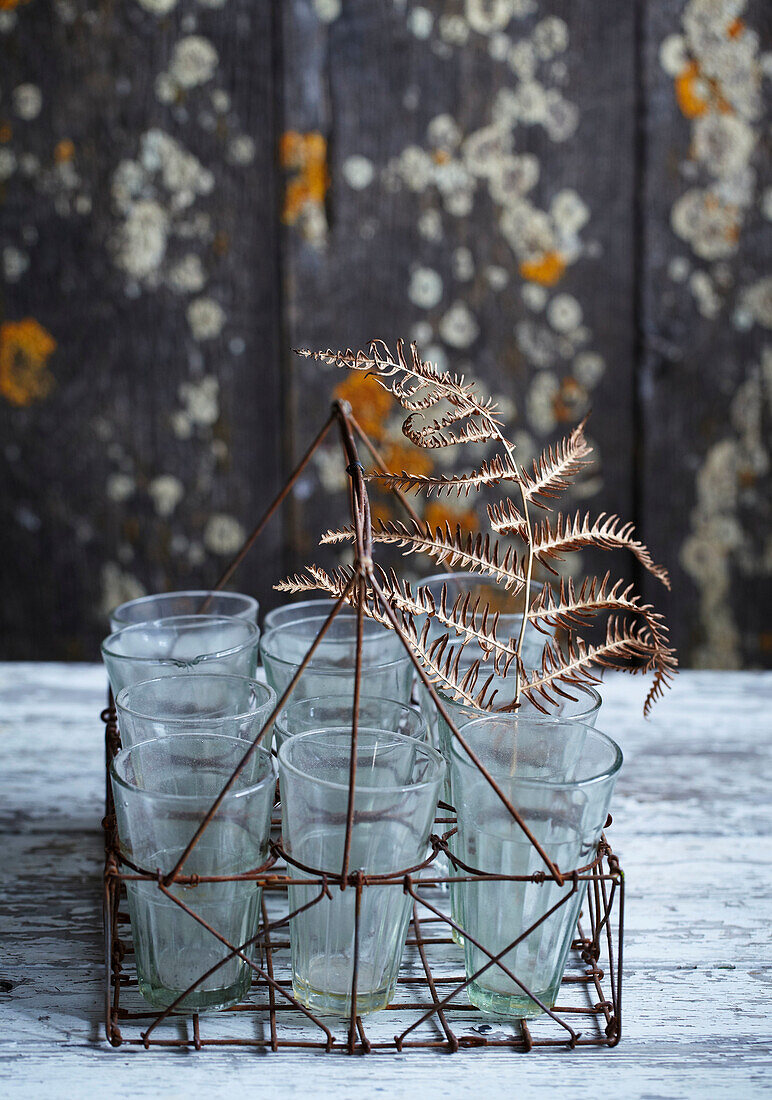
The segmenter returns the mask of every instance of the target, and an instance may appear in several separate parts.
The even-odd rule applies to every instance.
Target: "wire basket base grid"
[[[138,990],[123,876],[109,849],[105,881],[106,980],[106,1034],[113,1047],[126,1044],[149,1049],[227,1047],[278,1052],[288,1049],[362,1054],[430,1049],[452,1052],[486,1047],[524,1051],[536,1048],[565,1049],[617,1045],[621,1027],[621,956],[623,921],[623,874],[604,837],[598,859],[589,873],[579,877],[575,887],[587,889],[553,1017],[543,1014],[523,1022],[484,1015],[470,1003],[466,994],[463,950],[451,938],[449,894],[432,865],[422,871],[431,884],[409,875],[393,889],[407,889],[415,900],[394,998],[387,1008],[362,1017],[346,1018],[305,1013],[292,997],[289,942],[287,885],[279,881],[278,866],[264,882],[262,923],[254,957],[256,968],[248,999],[228,1009],[205,1014],[177,1013],[161,1014],[146,1002]]]

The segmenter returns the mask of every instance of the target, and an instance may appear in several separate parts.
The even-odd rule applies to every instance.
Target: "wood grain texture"
[[[211,583],[319,426],[334,392],[349,399],[392,466],[441,471],[471,456],[412,454],[399,431],[400,415],[371,385],[293,358],[291,347],[412,338],[441,365],[472,372],[500,400],[523,462],[593,408],[588,431],[600,460],[574,503],[631,518],[676,579],[670,598],[647,582],[647,594],[665,607],[685,666],[767,665],[772,648],[763,610],[769,582],[769,476],[770,184],[763,76],[770,7],[761,0],[273,0],[130,0],[119,6],[76,0],[4,0],[0,14],[0,553],[5,595],[0,612],[0,656],[65,658],[94,655],[108,607],[141,591]],[[337,453],[323,452],[235,581],[270,606],[277,577],[313,556],[319,532],[344,516],[346,482]],[[479,522],[466,501],[429,505],[430,521]],[[603,571],[616,563],[584,555],[582,570]],[[376,494],[376,513],[397,509]]]
[[[153,1096],[177,1090],[220,1096],[237,1088],[282,1097],[331,1090],[345,1098],[385,1091],[396,1096],[462,1097],[471,1087],[492,1096],[538,1096],[548,1086],[559,1096],[581,1096],[600,1091],[590,1073],[602,1075],[604,1093],[627,1097],[754,1097],[770,1094],[771,1035],[768,988],[772,974],[768,929],[772,881],[767,853],[772,835],[769,789],[772,759],[767,736],[772,676],[752,673],[685,673],[649,723],[640,718],[644,686],[619,674],[606,680],[599,725],[617,738],[626,754],[613,809],[612,838],[627,875],[627,912],[624,1037],[615,1051],[524,1055],[492,1051],[453,1056],[423,1052],[346,1060],[293,1052],[276,1056],[209,1050],[197,1056],[108,1049],[100,1033],[102,943],[99,919],[102,850],[98,822],[102,809],[101,731],[97,716],[104,694],[104,674],[97,666],[0,665],[0,762],[5,785],[0,817],[3,874],[0,890],[4,950],[0,972],[0,1079],[11,1096],[89,1095],[112,1088],[118,1096]],[[58,884],[40,882],[39,869],[57,873]],[[725,737],[727,716],[731,716],[732,742]]]
[[[0,252],[16,251],[30,267],[6,283],[2,305],[0,433],[5,448],[1,529],[3,587],[0,644],[6,655],[75,658],[96,654],[109,605],[142,592],[212,584],[280,481],[276,182],[273,170],[274,73],[271,6],[233,0],[225,10],[175,11],[162,20],[146,5],[47,4],[36,1],[12,11],[16,24],[1,38],[3,96],[0,115],[12,134],[1,148],[15,160],[0,203]],[[240,575],[246,588],[265,589],[281,569],[281,529],[275,526]],[[29,119],[19,87],[43,100],[39,113]]]

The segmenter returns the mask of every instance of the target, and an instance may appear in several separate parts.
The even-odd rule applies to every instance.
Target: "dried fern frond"
[[[557,595],[550,583],[546,582],[529,609],[529,621],[543,633],[550,633],[552,629],[559,627],[569,630],[584,626],[592,617],[601,612],[628,613],[643,616],[656,634],[658,624],[663,623],[663,617],[657,613],[651,604],[643,604],[639,596],[633,593],[634,585],[622,579],[617,580],[609,589],[610,575],[608,571],[601,580],[597,577],[585,578],[577,592],[573,578],[561,579]]]
[[[591,522],[589,511],[583,518],[577,510],[574,518],[558,514],[554,528],[548,516],[539,524],[534,524],[530,537],[534,555],[550,572],[557,573],[551,564],[551,560],[561,560],[566,553],[588,547],[593,547],[608,550],[625,549],[631,552],[643,566],[670,589],[670,579],[667,570],[654,562],[646,546],[640,541],[632,537],[636,527],[631,523],[623,523],[618,516],[602,513]],[[487,508],[492,528],[499,533],[518,536],[529,542],[528,525],[510,500]]]
[[[522,588],[525,582],[524,568],[513,548],[509,547],[502,554],[499,543],[486,535],[463,532],[458,524],[454,533],[446,521],[445,530],[414,522],[378,521],[373,530],[373,542],[394,545],[404,548],[405,554],[424,553],[438,563],[445,564],[451,569],[458,568],[492,577],[514,595]],[[320,540],[321,544],[332,544],[354,541],[354,527],[327,531]]]
[[[519,480],[522,482],[527,499],[538,507],[549,509],[549,505],[541,500],[540,497],[555,498],[569,487],[570,481],[590,463],[588,456],[593,452],[584,435],[585,418],[572,431],[569,436],[555,446],[549,446],[533,464],[533,472],[530,476],[525,470],[521,471]]]
[[[557,690],[557,684],[577,685],[600,682],[595,668],[602,667],[642,673],[654,671],[655,679],[644,704],[644,714],[648,715],[653,702],[662,692],[677,668],[674,650],[663,648],[652,635],[646,624],[632,624],[615,616],[608,621],[605,641],[597,645],[589,645],[584,639],[574,636],[569,638],[565,654],[555,641],[545,644],[541,669],[525,675],[521,694],[540,709],[544,709],[540,702],[556,703],[551,693]],[[502,709],[514,709],[511,705]]]
[[[368,473],[365,480],[378,482],[380,487],[405,492],[424,492],[429,499],[434,494],[438,499],[444,494],[448,497],[467,498],[472,491],[478,491],[485,486],[497,484],[505,480],[517,481],[521,478],[519,472],[511,462],[499,455],[487,462],[483,462],[479,468],[467,474],[434,476],[409,473],[403,470],[400,474]]]
[[[367,350],[323,351],[301,350],[297,353],[342,368],[366,371],[384,388],[392,394],[409,414],[403,424],[402,432],[418,446],[433,448],[464,442],[500,439],[502,425],[496,404],[491,398],[483,399],[476,393],[474,384],[466,381],[463,375],[441,371],[431,362],[422,360],[414,343],[410,345],[410,356],[406,356],[404,341],[397,341],[395,357],[382,340],[373,340]],[[415,415],[433,407],[441,401],[447,401],[453,408],[453,412],[422,426],[416,426]],[[470,422],[454,434],[446,431],[447,427],[466,419]]]

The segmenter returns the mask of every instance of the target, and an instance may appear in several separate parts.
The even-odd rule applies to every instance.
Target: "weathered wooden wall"
[[[369,384],[325,372],[289,354],[291,346],[361,344],[373,335],[414,337],[429,356],[480,377],[515,420],[521,461],[593,408],[589,431],[600,460],[576,504],[633,518],[676,582],[665,604],[685,664],[767,664],[772,644],[761,591],[770,571],[768,496],[772,281],[767,272],[772,204],[762,110],[770,15],[764,0],[129,0],[120,5],[82,0],[0,0],[0,427],[2,450],[0,656],[93,657],[110,604],[143,590],[210,583],[316,429],[333,392],[349,397],[395,467],[409,464],[396,411],[384,408]],[[268,603],[272,581],[310,554],[319,529],[344,510],[343,476],[332,449],[321,455],[239,579]],[[427,518],[444,519],[449,509],[434,504]],[[474,523],[463,503],[450,517]]]

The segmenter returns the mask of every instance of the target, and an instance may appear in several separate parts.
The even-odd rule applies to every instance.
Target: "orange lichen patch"
[[[33,401],[42,399],[50,392],[54,384],[53,378],[47,369],[48,360],[56,348],[56,340],[33,318],[25,318],[16,322],[6,322],[0,326],[0,391],[9,403],[21,407],[30,405]]]
[[[702,117],[709,109],[709,101],[700,93],[706,85],[700,79],[700,70],[697,61],[691,60],[675,79],[675,91],[678,104],[683,115],[688,118]]]
[[[427,475],[433,472],[434,463],[427,451],[413,446],[407,446],[397,442],[391,442],[384,451],[384,457],[387,468],[392,472],[399,473],[405,470],[418,475]]]
[[[338,399],[347,401],[351,404],[354,415],[361,427],[375,442],[385,439],[385,423],[392,406],[392,398],[374,378],[362,373],[352,373],[335,387],[334,396]]]
[[[380,521],[385,523],[395,518],[395,514],[389,503],[386,499],[371,499],[371,519],[376,524]]]
[[[0,0],[0,11],[11,11],[29,2],[29,0]]]
[[[552,251],[543,254],[534,259],[522,262],[519,267],[520,274],[526,280],[538,283],[544,286],[553,286],[561,279],[566,269],[566,261],[562,254],[556,251]]]
[[[327,141],[321,133],[314,131],[307,133],[288,131],[282,135],[279,148],[279,158],[281,166],[294,172],[294,176],[287,182],[282,218],[284,224],[295,224],[307,205],[323,205],[330,181],[327,165]]]
[[[733,39],[741,36],[745,28],[745,24],[743,20],[738,17],[731,22],[727,28],[727,37]]]
[[[9,123],[0,123],[0,143],[4,144],[11,140],[13,131]]]
[[[426,507],[424,517],[427,524],[432,528],[443,527],[447,521],[453,529],[459,523],[464,530],[477,530],[479,526],[479,520],[477,514],[472,510],[457,511],[451,508],[443,501],[430,500]]]
[[[439,165],[441,165],[449,162],[451,158],[449,152],[445,150],[436,150],[433,154],[433,160]]]
[[[579,407],[586,397],[586,391],[577,380],[569,376],[561,381],[560,388],[552,402],[554,415],[559,422],[572,422],[577,419]]]
[[[66,163],[72,160],[75,154],[75,146],[71,139],[61,139],[56,145],[54,151],[54,160],[56,164]]]

